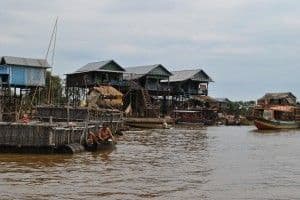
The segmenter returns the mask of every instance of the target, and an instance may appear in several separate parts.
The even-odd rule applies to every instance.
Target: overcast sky
[[[245,100],[256,99],[266,92],[274,91],[292,91],[299,97],[300,93],[300,55],[300,0],[159,0],[144,1],[140,0],[74,0],[70,1],[60,0],[42,1],[34,0],[0,0],[0,55],[5,55],[40,58],[44,58],[56,15],[59,19],[57,46],[53,72],[60,75],[72,72],[89,62],[113,59],[124,67],[148,64],[162,64],[171,70],[203,68],[215,82],[210,85],[210,95],[217,97],[228,97],[234,100]]]

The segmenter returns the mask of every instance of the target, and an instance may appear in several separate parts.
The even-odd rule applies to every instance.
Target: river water
[[[300,199],[300,131],[264,132],[257,132],[253,126],[248,127],[209,127],[205,129],[191,130],[177,128],[168,130],[152,130],[140,132],[128,132],[123,136],[119,138],[119,142],[116,150],[109,152],[102,152],[94,153],[86,152],[74,155],[32,155],[0,154],[0,199],[151,199]]]

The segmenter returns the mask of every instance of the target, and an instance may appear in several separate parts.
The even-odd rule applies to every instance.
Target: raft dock
[[[78,124],[78,122],[76,126],[69,126],[65,123],[53,123],[53,124],[42,122],[32,122],[27,124],[23,123],[18,123],[0,122],[0,153],[75,153],[79,152],[84,151],[83,147],[80,143],[81,137],[84,131],[94,131],[96,127],[95,125],[91,125],[85,126],[84,123]]]

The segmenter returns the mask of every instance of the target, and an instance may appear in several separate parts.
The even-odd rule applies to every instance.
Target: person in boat
[[[98,142],[104,141],[108,141],[110,139],[113,141],[115,141],[115,139],[113,135],[112,134],[112,133],[107,124],[103,124],[102,128],[96,133],[98,134],[95,134],[95,133],[91,131],[88,133],[87,140],[87,144],[89,145],[96,144]]]
[[[114,135],[113,137],[111,130],[109,129],[111,128],[109,128],[107,123],[104,123],[102,127],[102,128],[99,129],[98,135],[97,135],[99,140],[102,141],[108,141],[110,139],[113,141],[115,141]]]
[[[29,118],[28,114],[24,114],[22,117],[22,122],[26,124],[28,124],[30,122],[30,118]]]

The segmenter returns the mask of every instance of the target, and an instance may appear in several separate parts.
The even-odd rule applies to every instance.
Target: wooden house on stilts
[[[17,120],[20,114],[21,114],[22,108],[26,103],[22,102],[25,96],[29,97],[30,104],[34,103],[36,104],[40,103],[40,92],[42,88],[46,86],[46,70],[51,67],[45,59],[40,59],[26,58],[9,56],[5,56],[0,59],[0,85],[1,91],[0,93],[2,108],[0,108],[1,113],[3,113],[3,119],[7,121]]]
[[[154,65],[148,65],[144,66],[130,67],[126,68],[126,74],[124,74],[124,80],[127,81],[131,91],[127,97],[127,105],[131,105],[134,116],[141,117],[156,117],[160,115],[160,108],[162,105],[158,102],[155,103],[155,97],[162,96],[166,96],[170,94],[168,88],[160,84],[162,80],[168,81],[172,73],[167,70],[162,64],[156,64]]]
[[[99,86],[114,86],[118,88],[120,83],[122,83],[123,78],[123,74],[126,70],[113,60],[106,60],[108,61],[93,62],[85,65],[74,72],[66,75],[66,91],[67,95],[71,100],[72,106],[78,106],[80,100],[85,98],[89,89]]]

